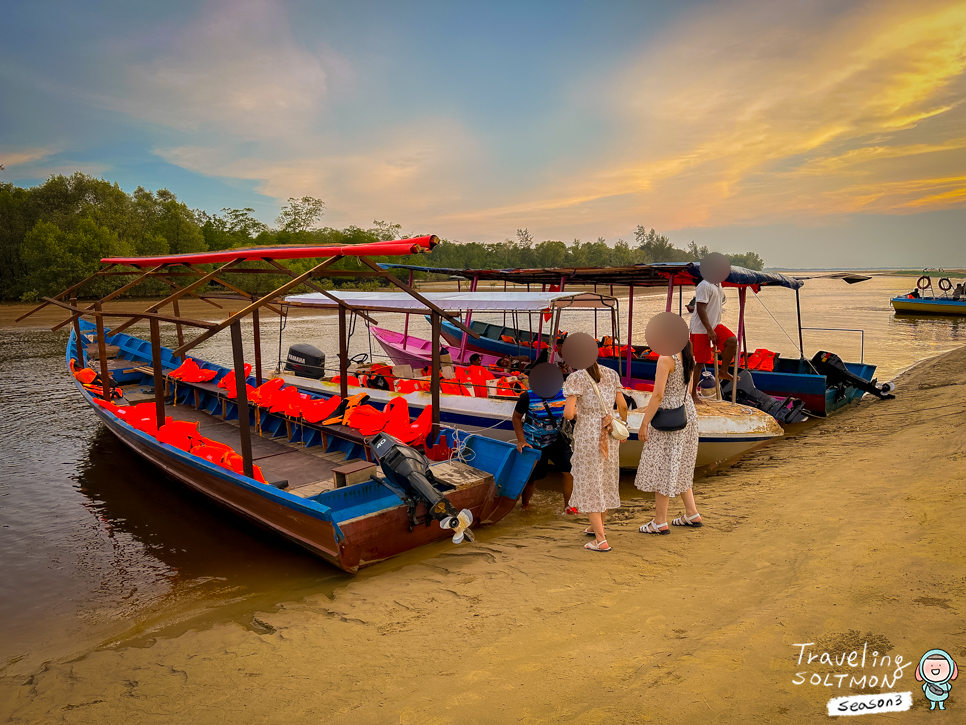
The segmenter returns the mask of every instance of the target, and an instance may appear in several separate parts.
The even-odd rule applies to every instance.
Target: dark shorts
[[[571,462],[572,450],[564,436],[559,435],[553,442],[541,450],[541,456],[534,469],[529,481],[536,481],[546,477],[549,465],[552,462],[557,470],[563,473],[570,473],[572,467]]]

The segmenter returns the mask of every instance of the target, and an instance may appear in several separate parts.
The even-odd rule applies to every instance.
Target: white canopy
[[[422,296],[446,312],[456,312],[469,310],[484,311],[541,311],[553,307],[611,308],[616,306],[616,298],[594,293],[495,291],[471,292],[419,292]],[[405,292],[334,290],[330,294],[348,305],[362,309],[397,310],[401,312],[430,312],[422,302]],[[339,307],[336,302],[320,293],[287,296],[284,302],[305,306],[332,309]]]

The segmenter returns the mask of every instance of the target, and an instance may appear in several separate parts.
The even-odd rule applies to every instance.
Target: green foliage
[[[296,233],[307,231],[316,225],[323,215],[325,206],[322,200],[304,195],[301,199],[289,198],[287,205],[283,206],[281,212],[276,221],[283,231]]]
[[[55,175],[37,187],[26,189],[0,182],[0,299],[34,299],[57,292],[97,270],[101,258],[108,256],[155,256],[255,246],[291,244],[345,246],[403,238],[401,225],[374,219],[372,228],[315,228],[324,213],[324,202],[312,197],[290,198],[279,216],[277,231],[256,220],[253,208],[222,208],[220,215],[190,209],[166,188],[153,192],[139,187],[131,194],[105,180],[78,173],[69,176]],[[370,258],[374,263],[390,262],[463,269],[484,268],[536,268],[614,266],[667,261],[688,261],[702,258],[709,250],[691,243],[686,250],[676,248],[668,237],[638,225],[633,246],[621,239],[612,247],[600,236],[595,242],[548,240],[537,243],[527,228],[517,230],[516,238],[494,243],[442,241],[430,254]],[[241,274],[233,277],[233,283],[255,294],[269,292],[288,278],[271,274]],[[313,280],[325,289],[349,288],[375,289],[380,282],[369,277],[333,276]],[[118,276],[99,278],[82,290],[82,294],[102,296],[131,279]],[[162,282],[150,279],[129,291],[131,295],[162,295],[171,291]],[[728,255],[734,264],[760,270],[764,263],[756,253]],[[370,271],[357,258],[348,257],[332,265],[332,271]],[[297,274],[311,270],[320,260],[292,260],[288,266]],[[402,281],[409,278],[408,270],[390,272]]]
[[[764,261],[756,252],[747,252],[743,254],[725,254],[733,265],[756,271],[761,271],[764,267]]]
[[[119,244],[116,234],[105,227],[99,226],[90,218],[84,218],[78,222],[73,230],[65,231],[51,222],[39,221],[25,237],[22,249],[23,262],[30,271],[25,281],[27,292],[33,292],[42,297],[55,294],[80,278],[89,276],[99,268],[101,257],[113,256],[118,250]]]

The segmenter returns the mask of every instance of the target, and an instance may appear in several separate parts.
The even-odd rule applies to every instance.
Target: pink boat
[[[431,341],[376,326],[370,326],[369,330],[395,365],[409,365],[415,368],[422,368],[431,365]],[[460,365],[470,365],[469,358],[477,352],[467,349],[460,358],[459,346],[441,346],[441,350],[449,353],[454,363]],[[486,353],[479,353],[482,358],[482,366],[494,366],[499,359],[497,355]],[[499,376],[499,371],[493,371]]]

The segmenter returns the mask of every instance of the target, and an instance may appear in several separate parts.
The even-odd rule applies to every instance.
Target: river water
[[[134,645],[190,628],[231,620],[258,629],[254,613],[312,594],[329,594],[351,578],[279,539],[262,532],[171,481],[130,452],[105,430],[78,395],[64,370],[65,333],[41,329],[0,329],[0,448],[3,452],[0,502],[0,676],[34,672],[44,660],[64,658],[100,646]],[[810,280],[801,291],[804,327],[865,329],[864,360],[877,365],[879,381],[889,380],[916,362],[966,343],[966,320],[894,317],[888,299],[912,288],[913,279],[882,276],[850,287],[840,280]],[[758,300],[748,294],[748,347],[765,347],[798,357],[794,292],[767,287]],[[339,340],[335,316],[290,318],[282,335],[283,354],[289,344],[306,341],[321,348],[333,363]],[[518,509],[499,524],[481,533],[484,538],[502,536],[557,515],[560,498],[549,482],[539,489],[529,512]],[[805,332],[805,354],[828,348],[851,362],[863,354],[857,332]],[[642,342],[647,319],[665,308],[664,292],[640,290],[634,300],[634,342]],[[439,543],[363,571],[357,576],[368,577],[441,552],[450,544]],[[262,348],[267,373],[274,369],[278,354],[278,322],[263,317]],[[198,347],[196,355],[224,364],[230,363],[230,341],[225,333]],[[592,312],[565,313],[563,326],[570,331],[595,332]],[[360,320],[351,341],[350,353],[370,352],[364,323]],[[738,299],[731,289],[723,321],[736,331]],[[403,315],[376,315],[381,325],[402,330]],[[427,337],[428,323],[413,316],[409,332]],[[610,321],[600,314],[596,322],[599,335],[609,333]],[[620,302],[622,328],[626,327],[627,293]],[[174,330],[162,330],[164,345],[174,344]],[[502,313],[476,317],[502,322]],[[900,382],[897,395],[913,395]],[[145,334],[135,325],[132,334]]]

